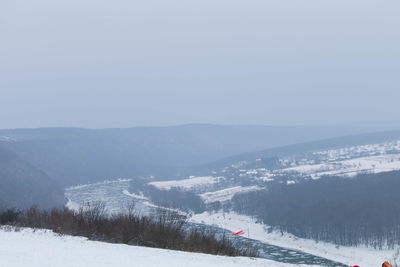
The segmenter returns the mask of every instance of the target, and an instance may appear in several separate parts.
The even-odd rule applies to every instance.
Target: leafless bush
[[[213,233],[202,232],[185,228],[187,221],[186,217],[178,213],[171,209],[160,209],[150,216],[139,216],[135,212],[132,206],[128,206],[126,212],[111,216],[106,216],[104,203],[87,203],[83,208],[76,212],[66,209],[54,209],[50,211],[43,210],[33,207],[28,210],[20,212],[17,217],[6,215],[14,212],[0,211],[0,217],[2,224],[6,223],[28,227],[51,229],[57,233],[64,234],[84,236],[90,239],[115,243],[120,243],[170,249],[231,256],[246,255],[246,252],[237,249],[226,239],[218,240]],[[12,219],[1,219],[6,217]]]

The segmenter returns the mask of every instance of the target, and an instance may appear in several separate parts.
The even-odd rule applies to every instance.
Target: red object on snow
[[[241,235],[244,234],[243,230],[240,231],[236,233],[231,234],[235,236],[237,235]]]

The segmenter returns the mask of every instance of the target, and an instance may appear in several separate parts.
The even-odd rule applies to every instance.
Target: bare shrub
[[[0,212],[0,219],[2,224],[10,224],[36,228],[43,228],[50,229],[60,234],[64,234],[84,236],[90,239],[115,243],[122,243],[126,244],[188,251],[231,256],[246,255],[246,252],[236,249],[230,241],[226,239],[217,239],[214,233],[201,232],[197,230],[189,230],[186,226],[187,222],[187,218],[171,209],[160,209],[150,216],[139,216],[135,212],[132,205],[127,207],[127,212],[122,213],[111,216],[106,215],[104,203],[97,202],[95,203],[87,203],[80,210],[76,212],[66,209],[40,210],[36,206],[24,211],[8,210]]]

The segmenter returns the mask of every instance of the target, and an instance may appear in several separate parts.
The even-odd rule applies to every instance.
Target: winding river
[[[114,213],[123,212],[126,207],[133,203],[135,204],[135,210],[142,215],[148,215],[157,207],[153,205],[148,200],[140,196],[133,195],[128,192],[130,179],[120,180],[84,185],[67,188],[65,191],[65,196],[68,200],[68,207],[74,209],[85,203],[101,202],[106,204],[106,210],[109,214]],[[249,247],[258,252],[258,256],[264,258],[284,263],[312,265],[333,267],[338,266],[345,267],[347,265],[333,261],[307,253],[300,251],[272,245],[267,243],[239,236],[232,238],[232,233],[228,230],[204,224],[192,223],[188,223],[187,227],[192,229],[195,228],[201,231],[209,231],[215,233],[218,238],[224,237],[230,239],[238,248],[246,249]]]

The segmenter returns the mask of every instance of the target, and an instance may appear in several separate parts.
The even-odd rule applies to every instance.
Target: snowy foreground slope
[[[263,259],[257,259],[241,257],[234,257],[216,256],[197,253],[192,253],[168,250],[116,244],[94,241],[90,241],[82,237],[65,236],[56,234],[49,230],[34,230],[26,227],[15,232],[15,228],[2,226],[0,229],[0,266],[17,267],[23,266],[36,267],[68,267],[73,267],[77,266],[88,267],[114,266],[123,267],[128,267],[142,266],[149,267],[172,266],[176,267],[185,266],[197,267],[219,266],[223,267],[228,266],[258,266],[284,267],[302,266],[279,263]]]

